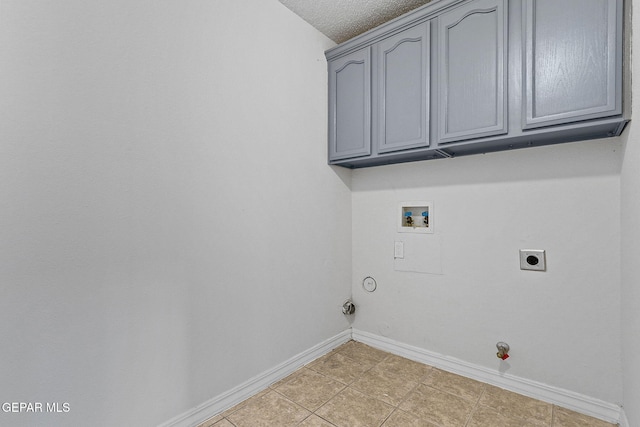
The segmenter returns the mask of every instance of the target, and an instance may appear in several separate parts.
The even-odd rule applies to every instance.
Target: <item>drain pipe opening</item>
[[[343,314],[347,315],[351,315],[355,313],[355,309],[356,309],[355,305],[350,299],[346,301],[345,301],[342,307],[342,310]]]

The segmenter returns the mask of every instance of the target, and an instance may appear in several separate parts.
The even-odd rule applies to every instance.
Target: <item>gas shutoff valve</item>
[[[499,342],[496,344],[497,350],[498,348],[497,357],[502,360],[506,360],[509,356],[508,351],[509,353],[510,348],[508,344],[503,342]]]

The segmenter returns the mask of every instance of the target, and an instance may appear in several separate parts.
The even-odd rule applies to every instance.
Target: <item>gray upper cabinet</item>
[[[620,2],[613,0],[526,0],[523,13],[525,49],[524,56],[524,129],[553,125],[621,114],[621,47],[622,27],[619,23],[622,10]]]
[[[367,155],[371,154],[371,65],[370,48],[366,47],[329,63],[329,160],[336,160]]]
[[[374,122],[377,126],[377,130],[374,134],[378,153],[383,153],[412,148],[427,147],[429,143],[430,45],[430,22],[425,22],[382,40],[374,46],[374,103],[376,110]]]
[[[329,163],[352,168],[516,149],[621,135],[629,119],[628,96],[624,88],[630,75],[623,70],[625,49],[623,3],[627,0],[436,0],[326,51],[329,75]]]
[[[439,73],[439,99],[438,103],[439,123],[438,142],[442,143],[503,134],[507,133],[507,17],[507,0],[478,0],[466,3],[439,17],[438,50],[440,60]]]

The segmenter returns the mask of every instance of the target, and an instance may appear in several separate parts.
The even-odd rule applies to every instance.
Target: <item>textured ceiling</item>
[[[340,43],[429,2],[431,0],[278,0],[284,5],[310,24],[335,42]]]

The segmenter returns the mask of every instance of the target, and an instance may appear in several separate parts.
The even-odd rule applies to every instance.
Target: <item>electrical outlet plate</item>
[[[404,257],[404,242],[400,241],[396,241],[394,244],[394,259],[403,259]]]
[[[546,261],[545,250],[527,249],[521,249],[520,252],[520,270],[546,271]]]

